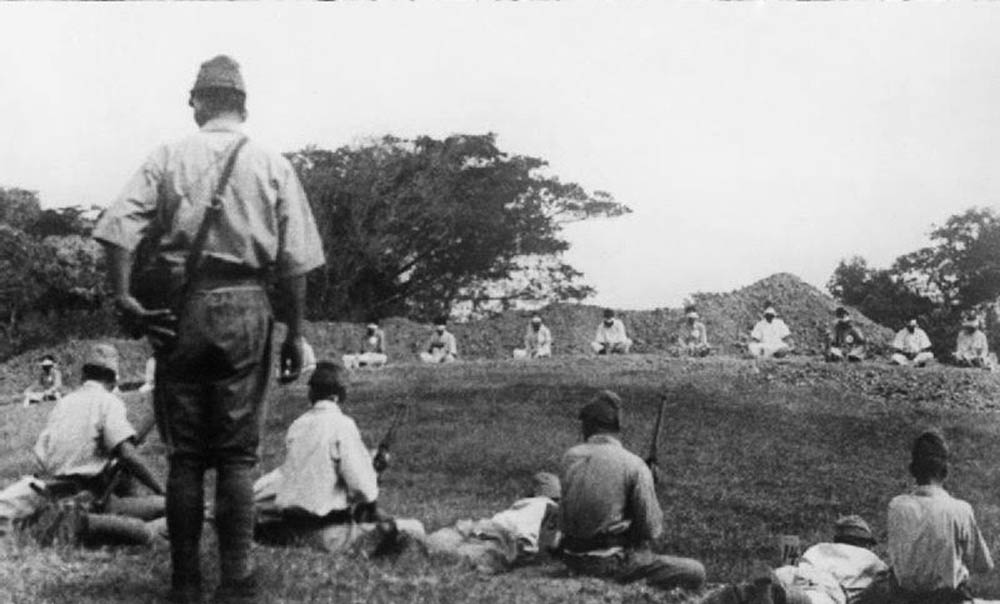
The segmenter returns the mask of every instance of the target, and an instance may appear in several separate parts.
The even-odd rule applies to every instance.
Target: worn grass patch
[[[578,440],[577,410],[596,388],[615,388],[626,400],[623,436],[626,446],[643,454],[662,391],[690,385],[686,395],[671,400],[660,454],[667,481],[657,489],[667,517],[667,531],[658,548],[702,559],[714,583],[744,578],[756,561],[775,562],[775,535],[794,532],[808,543],[826,537],[835,517],[857,512],[870,521],[877,535],[884,538],[886,504],[907,486],[908,444],[917,431],[929,425],[939,425],[950,438],[955,456],[949,490],[972,503],[995,556],[1000,526],[1000,484],[994,463],[1000,452],[996,412],[948,408],[947,402],[874,396],[846,386],[856,379],[852,368],[827,368],[791,382],[781,378],[809,364],[759,365],[733,359],[682,361],[642,355],[623,358],[559,358],[536,363],[474,362],[442,367],[392,366],[377,372],[358,372],[346,409],[355,417],[370,444],[378,440],[397,401],[414,405],[383,486],[382,507],[398,515],[420,518],[430,530],[457,520],[490,515],[522,494],[532,472],[557,469],[562,452]],[[267,584],[267,602],[681,602],[683,594],[661,594],[641,586],[620,586],[568,576],[555,561],[487,579],[458,566],[428,560],[412,552],[393,562],[368,563],[300,550],[256,547],[253,556]],[[169,576],[167,552],[135,550],[64,551],[9,548],[0,563],[0,602],[160,602]],[[0,421],[0,478],[4,483],[32,469],[30,449],[50,405],[30,409],[8,408]],[[307,407],[302,386],[273,391],[262,455],[262,471],[281,463],[284,428]],[[1000,580],[976,578],[975,589],[985,597],[1000,597]],[[215,581],[211,535],[205,544],[207,580]],[[128,402],[135,416],[147,413],[144,400],[133,394]],[[942,370],[944,381],[960,374]],[[153,441],[149,454],[163,452]]]

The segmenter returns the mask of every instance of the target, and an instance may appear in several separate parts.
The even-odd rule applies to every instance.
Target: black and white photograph
[[[0,2],[0,604],[306,603],[519,604],[1000,604],[1000,247],[1000,3],[924,1],[349,0],[329,2]]]

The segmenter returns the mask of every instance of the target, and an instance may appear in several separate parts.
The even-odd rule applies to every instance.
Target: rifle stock
[[[376,472],[380,475],[388,466],[388,462],[389,452],[395,442],[397,432],[408,410],[406,403],[402,403],[396,406],[392,421],[385,435],[378,445],[373,462]]]
[[[101,479],[98,483],[105,485],[94,505],[96,511],[101,512],[106,510],[111,497],[121,481],[124,470],[121,460],[116,456],[108,460],[99,475]],[[151,414],[147,421],[141,425],[134,439],[137,447],[143,443],[156,425],[155,415]]]

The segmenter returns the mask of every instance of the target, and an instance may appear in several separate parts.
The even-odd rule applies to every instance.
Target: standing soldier
[[[257,598],[257,583],[248,562],[253,533],[252,479],[264,410],[263,401],[268,380],[273,318],[264,285],[267,275],[275,276],[282,310],[277,319],[288,327],[280,355],[282,383],[294,381],[300,373],[303,354],[301,328],[307,272],[324,264],[321,242],[304,191],[288,160],[247,140],[240,128],[246,117],[244,84],[238,63],[225,55],[202,63],[188,101],[200,131],[154,151],[98,223],[93,235],[107,247],[116,307],[124,325],[148,336],[155,348],[156,372],[154,398],[160,434],[169,451],[167,509],[173,571],[170,600],[194,603],[202,598],[199,545],[204,512],[204,473],[210,466],[217,470],[216,518],[219,546],[221,585],[216,595],[220,601]],[[151,247],[148,273],[142,267],[135,285],[155,290],[138,299],[133,289],[132,268],[140,242]]]

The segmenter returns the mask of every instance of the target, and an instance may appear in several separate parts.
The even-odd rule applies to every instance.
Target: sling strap
[[[184,281],[181,290],[183,294],[182,299],[186,297],[188,291],[201,262],[204,246],[208,232],[222,210],[223,195],[228,184],[240,151],[248,140],[246,136],[242,136],[230,153],[222,172],[209,206],[206,210],[185,262]]]

